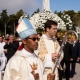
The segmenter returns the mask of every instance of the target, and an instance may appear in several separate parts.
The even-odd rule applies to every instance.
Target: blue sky
[[[57,11],[70,10],[79,11],[80,9],[80,0],[50,0],[51,8],[52,11],[58,10]]]
[[[39,8],[40,8],[41,12],[42,10],[42,5],[43,7],[42,3],[43,5],[42,1],[44,0],[0,0],[0,13],[1,13],[3,9],[7,9],[8,14],[14,14],[21,9],[25,12],[31,14]],[[80,9],[80,0],[50,0],[50,8],[53,13],[55,10],[59,11],[70,10],[79,11]]]

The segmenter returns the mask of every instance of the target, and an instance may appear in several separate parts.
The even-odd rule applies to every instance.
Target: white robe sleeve
[[[0,58],[1,63],[0,68],[1,72],[5,67],[7,62],[7,58],[5,57],[4,53],[1,53]]]
[[[52,58],[51,54],[46,54],[44,61],[44,67],[51,67],[52,69]]]

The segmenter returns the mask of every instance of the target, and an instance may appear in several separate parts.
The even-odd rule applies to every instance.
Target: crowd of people
[[[59,52],[61,48],[63,41],[64,40],[60,40],[56,35],[57,31],[57,22],[51,20],[47,20],[44,25],[45,31],[45,33],[43,34],[37,34],[36,30],[35,30],[31,24],[28,19],[24,18],[21,22],[17,27],[16,30],[20,37],[21,38],[15,39],[14,35],[9,35],[9,36],[2,38],[4,37],[0,36],[0,70],[3,71],[4,71],[4,75],[3,80],[62,80],[64,76],[67,79],[65,80],[70,80],[70,78],[74,77],[74,76],[76,73],[75,69],[76,67],[76,63],[77,59],[79,62],[80,58],[80,43],[74,34],[73,33],[71,37],[66,37],[66,40],[62,49],[61,54],[58,60],[58,63],[54,71],[54,68],[55,64],[58,57]],[[64,70],[65,68],[65,72],[64,74]]]
[[[60,70],[59,69],[60,76],[60,80],[62,80],[62,77],[66,78],[66,80],[70,80],[70,78],[73,78],[76,73],[75,69],[76,67],[76,62],[78,61],[79,63],[80,59],[80,43],[77,37],[75,36],[77,35],[71,35],[71,38],[70,36],[64,44],[63,50],[64,56],[61,62],[60,63],[63,69],[62,71]],[[65,70],[65,75],[64,73]]]
[[[0,60],[2,60],[1,63],[0,70],[4,70],[5,66],[5,65],[8,61],[15,53],[17,49],[19,46],[19,41],[16,40],[14,36],[14,35],[11,34],[11,35],[5,37],[1,36],[0,37]],[[3,60],[4,60],[4,61],[3,62]]]

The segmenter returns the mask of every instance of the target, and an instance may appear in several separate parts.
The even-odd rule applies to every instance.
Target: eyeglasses
[[[28,39],[32,39],[30,40],[37,41],[35,40],[39,41],[40,39],[41,38],[37,38],[33,37],[34,38],[26,38]]]

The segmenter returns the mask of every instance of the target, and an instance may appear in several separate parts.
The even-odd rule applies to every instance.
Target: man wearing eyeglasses
[[[40,54],[38,54],[41,59],[43,62],[45,68],[44,72],[45,76],[45,80],[53,80],[52,78],[54,78],[54,76],[50,76],[53,74],[54,75],[55,74],[55,78],[54,80],[60,80],[58,78],[58,74],[57,67],[54,74],[53,71],[55,62],[55,61],[57,58],[59,51],[60,47],[58,43],[54,40],[53,41],[53,36],[55,36],[57,32],[57,23],[56,22],[51,20],[47,20],[45,24],[45,35],[44,33],[40,39],[39,43],[38,52]]]
[[[34,49],[35,51],[38,47],[38,43],[39,39],[37,34],[35,30],[30,23],[25,17],[17,27],[17,29],[16,29],[19,35],[22,40],[22,44],[18,49],[16,53],[14,55],[9,61],[6,67],[4,75],[4,80],[44,80],[43,77],[43,66],[42,62],[34,52]]]

